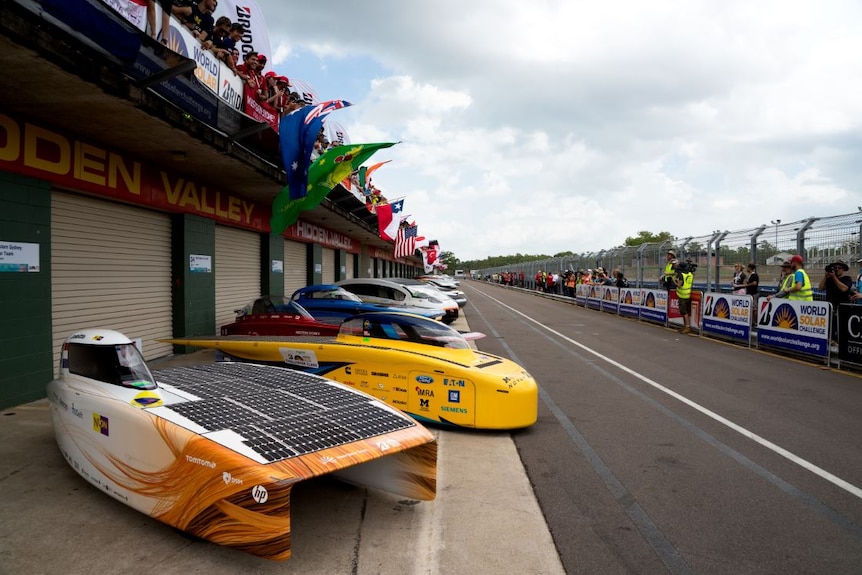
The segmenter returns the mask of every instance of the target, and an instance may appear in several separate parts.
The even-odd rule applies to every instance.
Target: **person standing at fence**
[[[807,273],[803,268],[803,258],[799,255],[793,255],[789,261],[792,271],[788,277],[781,285],[780,291],[767,298],[777,297],[779,298],[786,297],[791,300],[800,301],[813,301],[813,290]]]
[[[690,322],[691,324],[691,294],[693,279],[693,275],[690,270],[688,262],[684,262],[677,264],[673,279],[676,289],[678,300],[679,311],[682,317],[684,326],[680,333],[685,334],[691,333]]]
[[[799,301],[813,301],[813,291],[808,274],[803,268],[804,261],[801,255],[793,255],[790,260],[794,278],[793,283],[788,290],[788,299]]]
[[[748,274],[744,285],[746,294],[752,296],[755,302],[757,298],[759,289],[759,276],[757,272],[757,267],[755,263],[751,261],[746,267]]]
[[[732,281],[732,290],[734,295],[742,295],[746,294],[746,283],[747,277],[743,269],[743,265],[737,262],[734,266],[734,275]]]
[[[674,280],[675,273],[675,267],[679,264],[674,250],[668,250],[666,257],[666,263],[663,274],[661,275],[659,279],[661,287],[669,291],[676,288]]]
[[[838,307],[843,303],[851,303],[850,297],[852,292],[853,282],[851,278],[844,273],[849,271],[849,266],[842,260],[838,260],[826,266],[824,276],[821,280],[819,285],[819,289],[825,291],[826,300],[832,304],[831,337],[833,341],[837,341]]]
[[[771,300],[773,297],[778,298],[787,298],[789,289],[793,284],[794,277],[792,267],[789,261],[781,263],[780,274],[778,281],[778,291],[766,297],[767,301]]]

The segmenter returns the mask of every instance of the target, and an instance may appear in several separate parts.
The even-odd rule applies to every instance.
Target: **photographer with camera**
[[[849,271],[849,267],[843,260],[838,260],[826,266],[824,276],[820,282],[819,289],[825,291],[826,300],[832,304],[832,323],[831,336],[833,340],[837,340],[838,310],[839,305],[843,303],[851,303],[851,297],[853,285],[852,279],[844,273]]]
[[[693,273],[696,269],[696,265],[689,261],[676,264],[673,280],[675,286],[678,299],[679,310],[682,317],[684,326],[680,333],[683,334],[690,334],[691,330],[690,326],[691,320],[691,293],[693,281]]]

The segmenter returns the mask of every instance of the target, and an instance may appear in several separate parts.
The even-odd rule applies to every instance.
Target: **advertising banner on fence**
[[[831,312],[831,304],[824,302],[794,301],[783,299],[773,299],[769,302],[764,298],[759,301],[757,339],[758,346],[769,346],[820,357],[829,357],[829,335]]]
[[[703,315],[701,325],[701,333],[727,339],[740,340],[750,344],[752,309],[753,296],[715,293],[705,293],[704,298]]]
[[[619,303],[620,289],[614,286],[601,286],[602,293],[601,308],[602,311],[616,314],[619,312]]]
[[[576,294],[575,298],[576,304],[581,306],[585,306],[590,293],[590,285],[578,284],[576,287]]]
[[[682,316],[679,312],[679,301],[676,290],[668,291],[668,323],[677,326],[683,326]],[[701,316],[703,296],[703,291],[692,290],[691,295],[691,327],[700,329],[701,325]]]
[[[843,361],[862,364],[862,305],[843,304],[839,306],[838,315],[838,329],[839,359]]]
[[[588,309],[601,310],[602,290],[602,286],[596,285],[589,285],[589,294],[586,301],[586,306]]]
[[[668,292],[664,290],[642,289],[641,294],[640,319],[656,323],[665,324],[668,318]]]
[[[638,318],[640,309],[641,297],[641,290],[632,288],[620,288],[619,307],[619,315],[632,318]]]

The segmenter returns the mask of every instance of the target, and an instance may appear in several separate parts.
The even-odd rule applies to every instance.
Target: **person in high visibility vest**
[[[693,278],[688,262],[677,263],[675,274],[673,278],[678,299],[679,310],[682,317],[684,326],[680,333],[685,334],[691,333],[691,294]]]
[[[676,266],[679,264],[674,250],[668,250],[666,257],[667,259],[663,274],[659,277],[661,286],[669,291],[675,288],[675,283],[674,279],[676,274]]]
[[[791,266],[792,272],[782,284],[781,290],[775,294],[768,296],[767,300],[771,300],[774,296],[779,298],[786,297],[791,300],[798,301],[813,301],[813,290],[807,273],[803,268],[804,259],[799,255],[795,255],[790,258],[789,262]]]

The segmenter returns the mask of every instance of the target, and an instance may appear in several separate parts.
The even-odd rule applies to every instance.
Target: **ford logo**
[[[430,384],[434,382],[434,379],[430,376],[425,375],[421,375],[416,377],[416,381],[421,384]]]

